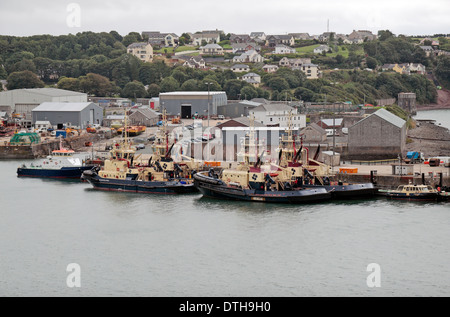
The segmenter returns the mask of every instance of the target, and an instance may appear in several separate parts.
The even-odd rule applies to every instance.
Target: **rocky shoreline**
[[[438,156],[450,156],[450,132],[447,128],[439,126],[433,123],[435,121],[429,120],[418,120],[416,128],[409,130],[407,134],[407,138],[406,151],[419,151],[424,153],[425,157]]]

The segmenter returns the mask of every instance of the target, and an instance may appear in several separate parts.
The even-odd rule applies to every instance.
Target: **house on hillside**
[[[204,41],[208,44],[215,44],[220,42],[220,32],[204,31],[203,32],[194,34],[193,33],[191,37],[192,41],[192,44],[196,46],[201,46],[203,41]]]
[[[353,30],[353,32],[349,34],[347,38],[350,40],[361,40],[361,42],[368,41],[372,41],[377,39],[377,35],[374,35],[371,31],[367,30],[357,30],[359,31]]]
[[[259,86],[261,82],[261,76],[255,73],[249,73],[242,76],[242,80],[250,84],[255,87],[259,87]]]
[[[295,39],[293,40],[307,40],[311,39],[311,35],[310,37],[309,33],[289,33],[287,34],[291,36]]]
[[[151,32],[142,32],[142,35],[144,38],[148,38],[148,43],[154,46],[165,47],[170,47],[177,46],[179,42],[179,36],[174,33],[162,33],[158,31],[153,31]]]
[[[204,60],[201,56],[192,56],[192,57],[184,62],[183,66],[189,67],[191,68],[202,69],[206,68],[206,64]]]
[[[153,50],[152,46],[148,43],[143,42],[141,43],[134,43],[130,44],[127,48],[127,53],[131,54],[131,55],[135,56],[144,62],[152,62],[153,58]]]
[[[258,45],[254,43],[238,43],[230,45],[232,46],[232,53],[235,54],[243,53],[252,50],[254,50],[258,52],[261,50],[261,47]]]
[[[246,72],[250,71],[250,67],[248,65],[242,64],[236,64],[232,66],[231,69],[234,72]]]
[[[263,32],[251,32],[250,37],[251,38],[255,41],[258,42],[264,42],[266,39],[266,34]]]
[[[276,65],[267,65],[263,66],[263,71],[267,73],[274,73],[278,70],[278,66]]]
[[[314,54],[322,54],[323,52],[327,53],[330,49],[331,48],[327,45],[321,45],[317,47],[314,50]]]
[[[296,50],[295,49],[290,47],[283,44],[279,44],[275,46],[275,49],[274,54],[295,54],[296,52]]]
[[[295,42],[295,40],[293,36],[289,35],[270,35],[266,37],[266,46],[274,48],[272,47],[274,47],[279,44],[284,44],[290,46],[294,46]]]
[[[216,44],[207,44],[207,45],[200,47],[201,54],[204,55],[224,55],[224,53],[223,49],[220,45]]]
[[[255,41],[247,34],[231,34],[230,37],[230,43],[247,43]]]
[[[238,56],[233,57],[233,62],[248,63],[253,63],[262,62],[264,59],[260,54],[253,50],[250,50]]]

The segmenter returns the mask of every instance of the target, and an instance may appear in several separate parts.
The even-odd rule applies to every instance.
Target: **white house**
[[[292,116],[292,124],[294,129],[300,129],[306,127],[306,115],[298,113],[297,109],[289,106],[285,104],[277,103],[270,104],[263,104],[253,109],[249,110],[249,115],[253,115],[255,117],[255,121],[259,122],[267,126],[273,126],[288,127],[289,121],[289,114],[293,115]]]
[[[283,44],[279,44],[275,46],[275,49],[274,54],[295,54],[296,52],[296,50],[295,49]]]
[[[314,49],[314,53],[317,54],[322,54],[324,52],[328,52],[330,49],[331,48],[327,45],[322,45],[318,46],[318,47]]]
[[[235,43],[231,45],[232,47],[232,53],[235,54],[243,53],[251,50],[260,51],[261,47],[257,45],[254,43]]]
[[[206,66],[204,59],[200,56],[194,56],[187,60],[186,60],[184,64],[182,65],[184,66],[192,68],[204,69]]]
[[[276,65],[267,65],[263,66],[263,71],[267,73],[273,73],[277,71],[279,67]]]
[[[127,48],[127,53],[131,54],[135,56],[144,62],[152,62],[153,58],[153,50],[152,46],[148,43],[131,43]]]
[[[223,49],[220,45],[216,44],[207,44],[207,45],[200,47],[201,53],[201,54],[206,55],[222,55],[224,54]]]
[[[249,73],[242,76],[242,80],[250,84],[255,87],[259,87],[259,86],[261,82],[261,76],[255,73]]]
[[[266,34],[263,32],[251,32],[250,36],[253,40],[258,41],[265,41],[266,39]]]
[[[248,72],[250,69],[251,68],[247,65],[243,64],[237,64],[233,66],[232,65],[231,70],[234,72]]]
[[[254,50],[251,50],[244,53],[239,56],[235,56],[233,59],[233,62],[247,63],[251,62],[250,63],[262,62],[264,58]]]
[[[220,33],[218,32],[211,32],[203,31],[203,32],[191,35],[192,43],[193,45],[198,46],[202,45],[203,40],[207,43],[219,43],[220,41]]]
[[[295,70],[299,70],[303,72],[309,80],[310,79],[315,79],[319,78],[320,73],[318,65],[310,63],[304,63],[306,64],[302,64],[299,66],[293,67],[290,69]]]

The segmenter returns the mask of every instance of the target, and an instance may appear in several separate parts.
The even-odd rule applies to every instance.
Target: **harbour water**
[[[334,202],[310,205],[275,205],[206,199],[197,194],[178,196],[163,196],[95,191],[89,184],[54,180],[20,179],[15,176],[19,161],[0,161],[0,296],[263,296],[450,296],[450,255],[448,244],[450,240],[450,208],[448,203],[416,203],[388,201],[382,198],[362,201]],[[65,282],[69,274],[66,270],[69,263],[78,263],[81,269],[81,288],[69,288]],[[366,281],[370,273],[366,267],[372,262],[380,265],[381,287],[369,288]]]
[[[445,128],[450,129],[450,109],[442,109],[440,110],[436,110],[418,111],[417,114],[414,118],[417,119],[427,119],[436,120],[436,124],[440,125],[443,127],[447,127]]]

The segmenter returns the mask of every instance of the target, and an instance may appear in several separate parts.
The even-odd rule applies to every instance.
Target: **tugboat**
[[[435,201],[440,200],[440,195],[439,191],[431,186],[427,185],[416,185],[411,184],[407,185],[401,185],[395,190],[388,191],[385,196],[389,199],[405,200],[414,201]]]
[[[301,137],[300,140],[300,148],[297,152],[295,146],[297,142],[295,137],[292,132],[291,123],[291,115],[289,115],[288,122],[288,127],[287,134],[280,137],[279,158],[279,165],[284,168],[302,168],[303,172],[299,180],[304,188],[322,188],[331,193],[333,198],[337,199],[360,198],[366,196],[374,196],[378,190],[373,183],[360,183],[354,184],[344,183],[340,181],[334,183],[329,179],[333,176],[329,166],[317,160],[320,150],[319,146],[313,158],[309,158],[309,149],[303,146]]]
[[[158,155],[161,153],[156,153],[151,157],[146,165],[140,164],[135,164],[135,155],[136,151],[128,141],[128,133],[124,132],[124,142],[116,145],[110,152],[110,158],[105,160],[103,168],[95,168],[91,170],[83,172],[81,178],[89,183],[96,189],[111,191],[118,191],[142,193],[173,194],[177,194],[188,193],[197,191],[193,183],[191,171],[185,165],[183,166],[174,162],[170,155],[173,146],[165,152],[164,156]]]
[[[52,151],[52,155],[37,164],[31,163],[28,167],[24,164],[17,169],[17,173],[18,177],[54,178],[65,179],[80,179],[80,177],[84,171],[92,169],[95,165],[85,165],[83,160],[79,157],[74,156],[75,152],[73,150],[67,149],[62,146],[62,140],[60,137],[60,149]]]
[[[252,159],[255,155],[256,145],[253,128],[251,124],[249,137],[244,138],[244,152],[237,155],[243,158],[243,160],[236,169],[225,169],[218,175],[212,168],[207,172],[199,172],[194,175],[195,185],[204,196],[216,198],[273,203],[291,203],[298,204],[303,203],[322,202],[327,199],[331,198],[331,194],[323,188],[304,189],[299,181],[301,177],[301,167],[282,168],[276,165],[262,165],[264,150],[254,164],[250,164]]]

